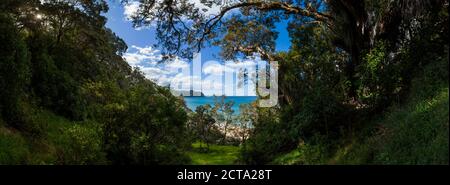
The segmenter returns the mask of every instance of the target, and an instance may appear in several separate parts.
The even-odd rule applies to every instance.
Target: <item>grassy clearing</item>
[[[192,144],[192,150],[188,152],[188,154],[192,160],[192,164],[197,165],[229,165],[234,164],[237,159],[238,159],[239,151],[239,147],[235,146],[227,145],[210,145],[209,150],[210,151],[205,151],[200,147],[201,143],[203,147],[206,147],[206,145],[199,142],[195,142],[197,143]]]

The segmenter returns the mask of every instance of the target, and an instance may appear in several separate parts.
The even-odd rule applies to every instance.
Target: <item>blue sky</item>
[[[220,70],[214,69],[214,67],[221,68],[223,73],[226,74],[228,70],[225,70],[226,66],[222,65],[227,62],[221,61],[218,57],[220,48],[216,47],[209,47],[201,49],[201,62],[203,65],[203,70],[210,73],[203,73],[199,76],[191,73],[189,78],[186,74],[182,75],[180,70],[171,70],[176,67],[192,67],[192,62],[188,62],[182,59],[175,60],[168,64],[157,64],[156,62],[160,56],[158,47],[153,47],[157,42],[155,38],[155,29],[151,27],[142,29],[137,29],[133,28],[132,23],[128,20],[126,15],[135,8],[132,4],[125,7],[116,0],[109,0],[109,10],[105,15],[108,19],[106,26],[112,30],[127,43],[129,49],[123,56],[131,66],[135,66],[140,68],[148,78],[156,82],[161,85],[167,85],[175,78],[183,77],[190,80],[193,85],[196,81],[201,83],[200,88],[205,95],[220,95],[224,94],[228,96],[239,95],[243,95],[235,92],[240,88],[249,89],[245,91],[245,95],[251,96],[255,95],[254,90],[254,84],[250,83],[246,86],[242,87],[237,87],[236,76],[233,82],[225,81],[223,76],[221,81],[217,74],[220,74]],[[286,30],[287,22],[282,22],[277,24],[276,30],[279,32],[276,42],[276,51],[285,51],[289,49],[290,45],[289,36]],[[250,64],[250,59],[242,59],[243,64]],[[181,87],[170,87],[183,90],[187,90]],[[213,84],[212,86],[204,85],[206,84]],[[213,64],[208,66],[205,67],[206,64]],[[203,84],[199,79],[203,79]],[[206,79],[216,79],[207,81]],[[199,90],[197,87],[193,89]],[[212,62],[213,59],[216,63]]]

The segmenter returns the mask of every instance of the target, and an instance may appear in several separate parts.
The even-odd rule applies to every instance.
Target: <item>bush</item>
[[[387,47],[385,42],[378,42],[372,50],[364,57],[363,62],[358,68],[359,73],[357,74],[359,81],[358,96],[362,103],[372,109],[379,109],[388,106],[394,96],[404,89],[404,77],[402,77],[402,69],[406,64],[403,62],[394,62],[398,59],[393,59],[388,57]]]
[[[21,135],[3,127],[3,126],[0,119],[0,165],[6,165],[11,164],[9,165],[18,164],[27,164],[27,158],[30,153],[26,141]]]
[[[259,108],[257,111],[257,120],[254,124],[254,128],[251,132],[247,141],[242,145],[241,150],[241,160],[248,164],[264,164],[270,162],[279,152],[287,150],[291,148],[286,148],[286,145],[292,143],[292,138],[289,137],[289,127],[285,124],[279,120],[278,112],[279,110],[275,108]]]
[[[170,144],[156,144],[152,141],[148,135],[142,135],[140,136],[136,136],[131,138],[131,142],[130,151],[133,162],[133,164],[154,164],[165,165],[184,164],[188,164],[190,161],[189,157],[183,153],[183,148],[178,148],[178,146]]]
[[[172,96],[169,91],[162,89],[157,89],[150,83],[143,83],[135,86],[128,92],[124,104],[109,104],[104,107],[110,111],[105,111],[105,124],[103,130],[105,148],[109,159],[115,164],[182,164],[186,162],[186,158],[182,151],[189,147],[190,141],[186,139],[186,121],[187,117],[186,113],[177,102],[176,97]]]
[[[299,112],[295,115],[291,122],[291,129],[290,136],[296,138],[300,138],[304,140],[308,140],[315,135],[322,135],[328,138],[332,139],[337,137],[340,132],[340,128],[346,126],[349,121],[347,116],[349,111],[339,100],[335,98],[333,94],[329,91],[321,88],[317,88],[314,92],[308,94],[303,98],[303,102]]]
[[[80,91],[80,83],[71,76],[69,72],[59,69],[56,63],[75,63],[79,61],[55,60],[57,54],[53,54],[48,51],[50,40],[47,35],[38,35],[29,40],[29,46],[32,53],[32,70],[33,72],[31,80],[31,84],[33,92],[40,101],[38,103],[60,115],[76,120],[82,120],[85,116],[85,106]]]
[[[97,126],[93,125],[84,125],[76,124],[69,128],[64,131],[59,144],[60,146],[58,157],[58,161],[63,164],[103,164],[107,163],[106,155],[103,151],[101,134],[101,130]]]
[[[320,135],[316,135],[311,138],[307,143],[304,142],[300,143],[298,147],[294,150],[286,154],[279,155],[272,163],[274,164],[293,165],[300,165],[323,164],[327,164],[330,156],[331,156],[330,147],[331,143],[327,139]]]

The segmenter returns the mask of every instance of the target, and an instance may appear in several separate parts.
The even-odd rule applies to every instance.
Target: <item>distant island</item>
[[[187,91],[177,90],[171,90],[172,94],[182,96],[203,96],[201,97],[206,96],[202,93],[204,92],[200,92],[192,90]]]

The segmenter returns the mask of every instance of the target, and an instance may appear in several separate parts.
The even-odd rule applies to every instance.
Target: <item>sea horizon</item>
[[[209,104],[214,107],[215,99],[215,98],[219,98],[223,96],[183,96],[184,102],[185,100],[187,107],[194,112],[197,106]],[[234,110],[234,114],[239,114],[239,107],[241,104],[245,104],[253,102],[257,99],[257,96],[225,96],[225,102],[233,101],[234,105],[232,106],[232,110]]]

